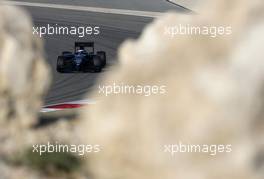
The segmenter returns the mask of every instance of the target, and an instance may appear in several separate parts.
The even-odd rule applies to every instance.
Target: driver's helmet
[[[85,53],[85,50],[80,49],[82,50],[77,50],[77,52],[78,54]]]

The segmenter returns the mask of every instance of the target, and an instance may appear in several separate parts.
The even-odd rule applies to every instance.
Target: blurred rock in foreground
[[[102,151],[90,157],[88,167],[94,179],[217,179],[227,178],[232,179],[262,179],[264,174],[263,144],[264,74],[263,48],[264,40],[264,2],[260,0],[249,1],[243,0],[218,0],[205,7],[199,15],[191,16],[170,13],[156,21],[146,28],[140,39],[135,41],[131,40],[124,43],[119,52],[120,65],[112,70],[103,80],[102,84],[109,85],[117,84],[122,85],[166,85],[167,94],[153,95],[148,97],[134,94],[120,95],[114,94],[107,96],[95,90],[93,97],[100,98],[99,102],[94,106],[89,106],[82,113],[81,124],[79,128],[80,135],[86,143],[95,143],[102,146]],[[164,33],[166,27],[175,26],[180,24],[187,24],[195,26],[232,26],[232,34],[214,38],[204,35],[178,35],[172,38]],[[210,145],[217,144],[232,145],[232,153],[219,153],[215,156],[199,153],[176,153],[172,156],[164,151],[164,145],[171,144],[176,144],[180,142],[187,144],[205,144]]]
[[[13,178],[30,178],[28,172],[20,169],[10,168],[6,165],[6,159],[11,156],[14,157],[14,153],[23,151],[23,146],[30,142],[34,134],[30,133],[31,128],[37,121],[37,115],[42,103],[42,99],[48,87],[50,79],[48,67],[45,62],[43,56],[42,42],[32,37],[32,26],[30,18],[25,12],[18,8],[0,5],[0,10],[0,107],[0,141],[1,145],[0,150],[0,179]]]
[[[33,124],[37,113],[41,105],[41,99],[47,89],[49,82],[48,68],[43,59],[43,50],[41,42],[32,37],[32,25],[28,16],[21,10],[13,7],[5,6],[1,6],[0,37],[1,41],[0,48],[0,91],[1,99],[0,120],[1,124],[9,123],[13,122],[17,124],[25,127]]]

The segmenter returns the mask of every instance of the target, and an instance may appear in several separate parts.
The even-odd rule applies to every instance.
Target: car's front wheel
[[[63,73],[64,71],[64,66],[63,68],[64,64],[64,60],[63,57],[59,56],[57,60],[57,70],[58,72]]]

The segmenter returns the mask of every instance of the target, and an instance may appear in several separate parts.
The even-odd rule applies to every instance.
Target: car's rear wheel
[[[98,51],[97,54],[97,56],[99,56],[102,62],[102,63],[103,68],[106,64],[106,52],[102,51]]]
[[[99,56],[95,55],[93,58],[94,72],[101,72],[102,68],[102,62]]]

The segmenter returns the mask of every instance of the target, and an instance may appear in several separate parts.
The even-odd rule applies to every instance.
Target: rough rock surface
[[[1,113],[0,121],[2,124],[10,122],[9,119],[13,119],[17,118],[16,124],[23,126],[28,126],[32,124],[36,113],[40,107],[41,99],[45,92],[49,83],[49,78],[47,65],[44,62],[43,57],[42,44],[32,36],[32,26],[31,21],[25,13],[19,9],[13,7],[1,6],[0,38],[1,40],[0,56],[0,79]],[[10,13],[15,11],[17,13]]]
[[[193,16],[180,15],[171,13],[157,20],[146,29],[139,40],[125,42],[119,52],[120,65],[112,70],[102,81],[104,85],[122,84],[133,85],[166,85],[167,93],[163,95],[154,95],[147,97],[135,94],[119,95],[114,94],[107,96],[95,90],[93,97],[99,98],[98,104],[83,111],[79,131],[84,141],[102,145],[102,151],[89,158],[89,170],[95,179],[133,179],[137,178],[144,179],[212,179],[225,178],[234,179],[263,178],[263,154],[260,147],[263,143],[263,108],[264,66],[262,45],[264,41],[263,31],[264,27],[264,3],[260,0],[250,1],[242,0],[218,0],[205,7],[201,14]],[[196,25],[230,25],[232,29],[232,35],[213,38],[202,35],[179,35],[172,38],[164,34],[165,27],[181,24]],[[180,141],[186,144],[232,144],[232,153],[221,153],[214,156],[196,153],[176,153],[172,156],[162,150],[165,144],[176,144]]]
[[[15,152],[23,151],[23,147],[32,142],[34,137],[34,133],[31,133],[31,128],[37,121],[38,112],[42,104],[42,99],[46,92],[50,82],[49,69],[43,57],[43,49],[41,41],[33,37],[31,20],[27,14],[22,10],[18,8],[0,5],[0,10],[0,107],[0,141],[1,145],[0,150],[0,179],[19,178],[31,178],[30,173],[23,169],[18,169],[8,166],[5,161],[8,157],[13,156]]]

